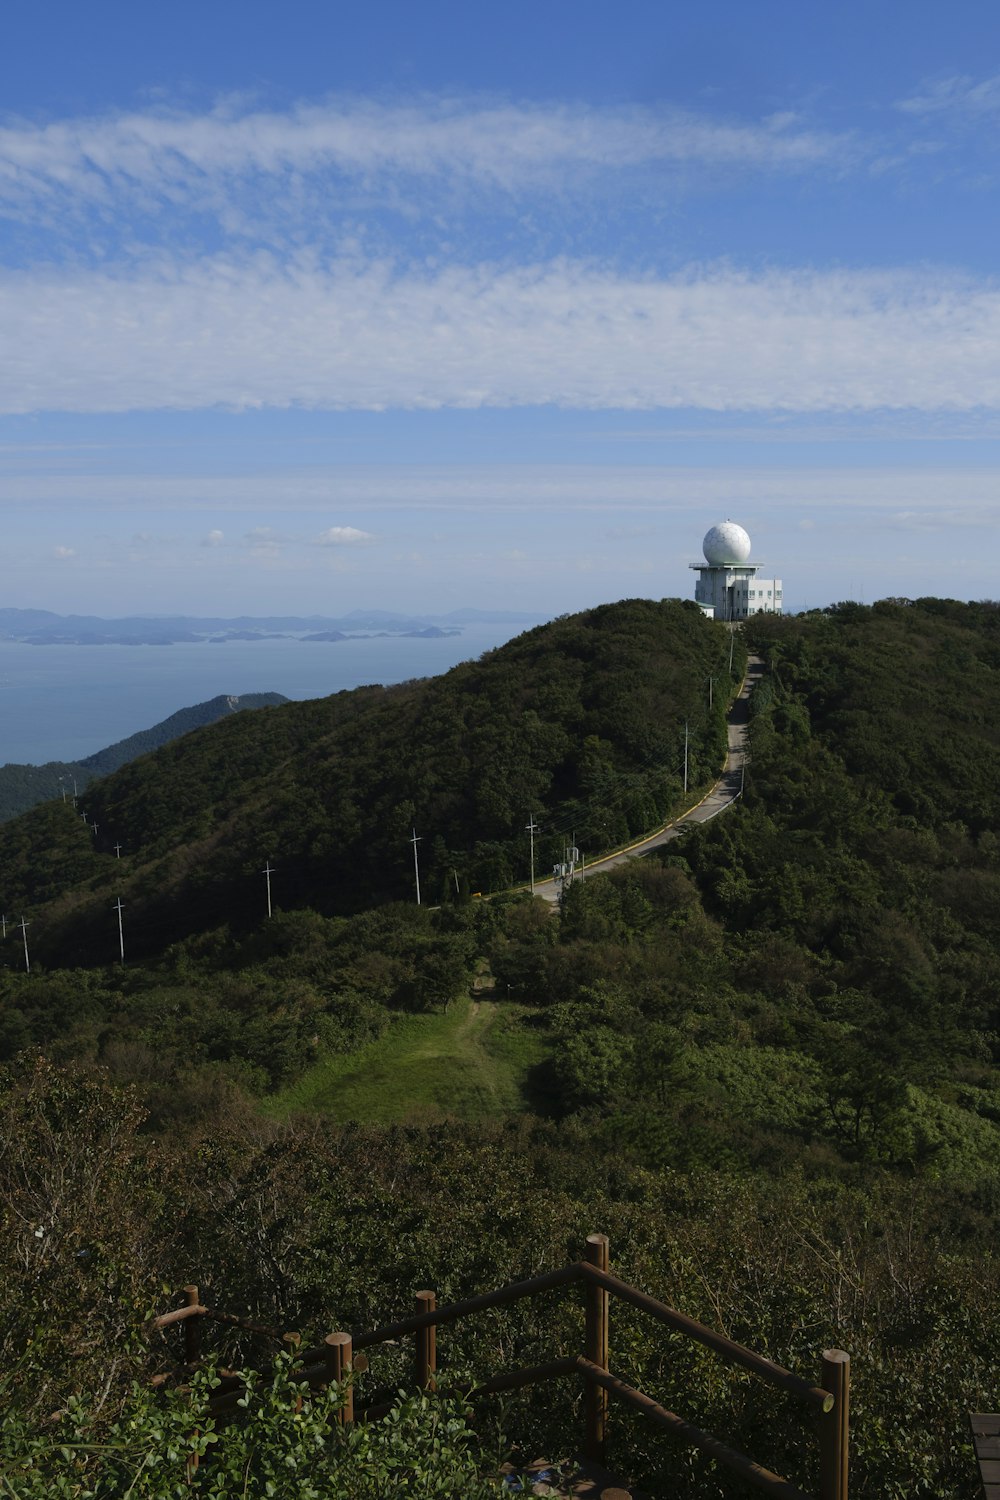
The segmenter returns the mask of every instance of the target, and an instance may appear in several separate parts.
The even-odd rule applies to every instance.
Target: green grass
[[[490,1000],[462,998],[443,1013],[394,1016],[381,1038],[355,1053],[323,1059],[265,1105],[268,1113],[281,1118],[298,1111],[321,1112],[338,1121],[425,1123],[448,1116],[475,1120],[539,1107],[540,1091],[535,1079],[549,1052],[543,1029],[527,1024],[536,1013],[527,1007]]]

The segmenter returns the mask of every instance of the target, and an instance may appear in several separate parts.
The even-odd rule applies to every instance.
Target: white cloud
[[[224,534],[222,530],[212,528],[202,540],[202,545],[206,547],[221,547],[224,543]]]
[[[76,549],[60,545],[53,548],[53,556],[60,560],[70,559],[76,555]]]
[[[333,526],[324,531],[317,539],[318,544],[325,546],[337,546],[354,545],[373,541],[374,537],[371,533],[349,526]]]
[[[966,75],[955,75],[933,81],[926,86],[923,92],[897,102],[897,108],[905,113],[922,116],[958,114],[971,115],[988,115],[1000,110],[1000,74],[978,81]]]
[[[280,268],[267,256],[131,274],[29,272],[0,275],[0,412],[17,413],[45,409],[103,412],[163,408],[298,406],[317,409],[464,408],[554,405],[583,409],[699,408],[716,412],[913,410],[970,411],[1000,408],[1000,290],[992,281],[928,272],[776,271],[755,276],[723,265],[659,279],[623,276],[590,264],[561,260],[523,269],[454,268],[435,274],[393,274],[387,266],[320,265],[307,258]]]
[[[337,98],[316,104],[300,104],[285,111],[245,111],[225,104],[199,114],[168,109],[62,120],[42,125],[16,121],[0,129],[0,201],[12,206],[50,205],[78,198],[103,206],[122,194],[135,199],[212,202],[220,191],[250,177],[282,178],[298,189],[304,176],[321,173],[361,178],[370,189],[378,176],[461,178],[509,190],[555,180],[565,183],[567,172],[617,171],[638,166],[686,163],[803,171],[857,154],[852,137],[804,128],[794,115],[782,114],[759,121],[719,120],[681,109],[520,103],[478,98],[444,98],[392,104]]]

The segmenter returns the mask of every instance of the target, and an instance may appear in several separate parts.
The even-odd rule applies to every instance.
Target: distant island
[[[64,616],[41,610],[0,609],[0,639],[35,646],[137,646],[239,642],[291,638],[312,642],[336,642],[377,637],[441,638],[461,635],[465,626],[479,624],[533,625],[540,619],[535,614],[467,608],[444,615],[413,616],[380,610],[356,610],[340,617],[298,616],[221,618],[133,616],[116,619],[75,615]]]

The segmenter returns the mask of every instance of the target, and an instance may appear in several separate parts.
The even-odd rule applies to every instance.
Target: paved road
[[[749,709],[747,698],[763,673],[763,661],[759,658],[751,656],[748,661],[747,673],[740,691],[731,708],[728,719],[728,753],[725,767],[719,779],[705,797],[691,810],[653,834],[619,851],[587,865],[582,874],[578,870],[574,878],[579,879],[608,869],[665,844],[678,837],[692,824],[707,822],[734,802],[741,790]],[[535,881],[535,894],[552,903],[560,898],[562,882],[551,879]]]

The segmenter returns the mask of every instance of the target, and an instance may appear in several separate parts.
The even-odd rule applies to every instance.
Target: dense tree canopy
[[[417,827],[424,890],[433,902],[454,886],[487,893],[528,879],[526,823],[533,814],[541,825],[538,861],[554,863],[571,835],[588,852],[614,846],[662,821],[680,796],[685,720],[691,724],[690,777],[695,785],[714,773],[725,755],[724,692],[708,711],[707,676],[728,669],[729,635],[691,604],[634,600],[554,621],[437,678],[389,689],[373,687],[227,719],[130,764],[86,792],[83,819],[48,807],[0,831],[0,864],[11,909],[51,904],[61,868],[68,872],[57,902],[38,915],[35,937],[45,961],[99,960],[107,955],[108,897],[129,903],[133,951],[146,954],[224,921],[238,928],[256,920],[263,894],[260,873],[266,859],[278,868],[275,889],[280,905],[341,913],[409,895],[413,887],[411,832]]]
[[[557,913],[522,891],[477,901],[470,893],[513,884],[524,872],[524,824],[533,812],[556,847],[566,832],[600,846],[647,827],[676,803],[684,718],[692,722],[696,776],[707,780],[722,754],[723,713],[708,714],[704,678],[728,664],[729,636],[685,605],[632,602],[554,623],[433,682],[357,692],[223,723],[120,772],[87,795],[98,838],[54,803],[4,829],[1,851],[15,901],[25,898],[43,962],[19,973],[20,933],[10,929],[0,979],[1,1124],[0,1195],[8,1363],[19,1360],[13,1410],[51,1409],[70,1386],[98,1389],[109,1347],[124,1351],[111,1408],[122,1410],[124,1375],[148,1369],[146,1345],[124,1338],[164,1282],[210,1279],[234,1310],[303,1328],[374,1323],[405,1310],[417,1284],[455,1298],[575,1257],[588,1230],[609,1231],[617,1269],[693,1315],[811,1375],[820,1347],[842,1345],[855,1356],[854,1494],[873,1497],[973,1496],[976,1476],[964,1442],[964,1413],[994,1401],[998,1292],[993,1244],[1000,1194],[1000,795],[989,757],[1000,732],[1000,609],[924,599],[755,620],[745,634],[766,665],[752,704],[746,793],[737,807],[646,858],[570,885]],[[469,998],[504,1019],[497,1045],[532,1059],[506,1121],[488,1125],[417,1097],[398,1114],[293,1115],[298,1083],[367,1069],[378,1048]],[[612,1339],[620,1373],[810,1488],[815,1481],[810,1436],[746,1382],[723,1382],[701,1356],[622,1315]],[[453,1367],[479,1374],[552,1356],[551,1339],[577,1338],[576,1313],[554,1306],[448,1336]],[[734,1495],[715,1473],[616,1415],[619,1463],[655,1494]],[[500,1426],[543,1448],[566,1430],[566,1401],[512,1401]],[[108,965],[116,890],[149,931],[147,962]],[[415,825],[435,909],[407,900]],[[280,912],[263,919],[264,859],[280,867]],[[69,1315],[77,1373],[55,1357]],[[104,846],[105,827],[129,849],[121,863]],[[101,920],[104,953],[97,963],[88,927]]]

